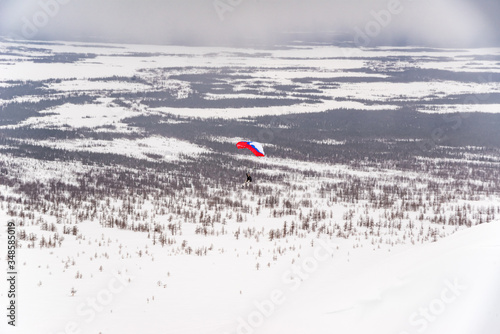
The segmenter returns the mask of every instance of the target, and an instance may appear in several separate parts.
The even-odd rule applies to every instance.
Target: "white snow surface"
[[[17,126],[30,126],[36,128],[96,128],[104,126],[112,126],[121,127],[124,125],[119,121],[125,118],[137,115],[133,111],[122,108],[109,108],[103,100],[103,104],[91,104],[79,105],[65,104],[61,106],[44,111],[40,114],[48,114],[47,116],[37,117],[31,117],[21,123]]]
[[[1,333],[65,333],[69,328],[76,333],[226,333],[447,333],[465,334],[476,333],[494,333],[500,323],[498,316],[500,265],[500,221],[465,229],[435,243],[412,246],[400,246],[382,251],[373,251],[369,247],[353,249],[346,240],[324,240],[313,247],[303,245],[302,256],[293,264],[287,261],[259,272],[249,266],[254,260],[240,252],[243,243],[251,249],[251,241],[226,241],[223,247],[228,251],[208,258],[182,255],[172,256],[159,246],[149,247],[140,262],[131,258],[148,241],[144,235],[126,231],[103,229],[96,223],[80,225],[86,240],[67,240],[61,249],[18,249],[18,260],[20,264],[18,290],[19,320],[16,329],[1,323]],[[1,280],[2,304],[6,303],[6,280]],[[78,272],[83,273],[83,279],[67,278]],[[1,247],[6,247],[6,234],[2,231]],[[72,259],[78,263],[77,267],[71,265],[64,267]],[[73,298],[69,292],[75,285],[77,292]],[[199,237],[198,244],[211,241]],[[1,221],[8,220],[3,211]],[[119,245],[125,246],[118,256]]]
[[[167,161],[178,160],[183,155],[195,156],[199,154],[208,152],[207,149],[179,139],[156,136],[145,137],[147,138],[133,139],[94,140],[85,138],[72,140],[52,140],[24,141],[31,144],[58,149],[62,149],[70,151],[77,151],[100,153],[108,153],[148,160],[163,160]]]

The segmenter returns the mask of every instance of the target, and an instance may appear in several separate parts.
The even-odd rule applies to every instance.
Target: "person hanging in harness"
[[[245,183],[250,183],[252,182],[252,178],[250,174],[247,172],[246,174],[247,178]]]

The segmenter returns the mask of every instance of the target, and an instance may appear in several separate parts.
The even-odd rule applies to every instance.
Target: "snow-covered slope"
[[[492,334],[497,333],[500,327],[500,228],[500,221],[474,227],[457,233],[436,243],[418,246],[378,259],[367,254],[350,257],[348,263],[341,266],[324,263],[304,283],[296,293],[291,293],[287,304],[283,305],[256,333],[387,333],[404,334],[421,333]]]
[[[184,333],[188,334],[211,333],[385,333],[406,334],[421,333],[494,334],[499,327],[500,221],[465,229],[435,243],[414,246],[402,245],[386,250],[375,251],[368,247],[352,247],[351,241],[334,238],[307,245],[305,240],[294,244],[301,252],[263,270],[254,270],[251,240],[235,240],[229,237],[214,246],[220,251],[205,258],[176,254],[160,246],[147,247],[147,237],[132,232],[103,229],[96,224],[81,224],[83,240],[65,241],[66,247],[50,249],[24,249],[20,251],[18,327],[14,329],[2,322],[2,333]],[[193,246],[210,240],[187,236]],[[1,280],[2,304],[6,304],[5,283]],[[83,274],[82,278],[67,278],[66,270],[72,276]],[[75,297],[70,294],[72,286],[76,289]],[[1,247],[6,248],[4,234]],[[270,251],[274,242],[267,242]]]

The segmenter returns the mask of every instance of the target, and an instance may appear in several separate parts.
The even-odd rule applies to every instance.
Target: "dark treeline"
[[[97,54],[87,53],[56,53],[45,56],[39,57],[35,57],[31,60],[35,63],[74,63],[86,59],[93,59],[97,57]]]
[[[375,77],[361,77],[357,76],[347,77],[336,77],[326,78],[310,77],[293,79],[292,81],[298,83],[312,83],[317,82],[325,83],[336,82],[340,83],[353,82],[363,83],[384,82],[402,83],[415,82],[446,81],[452,81],[470,83],[500,82],[500,73],[470,72],[464,72],[434,69],[413,68],[398,70],[383,68],[376,69],[367,67],[359,69],[349,69],[349,72],[358,72],[370,74],[388,74],[389,78]],[[370,58],[369,60],[373,61],[377,59]],[[387,62],[387,58],[382,61]],[[416,60],[413,59],[409,62]]]
[[[271,144],[266,150],[272,156],[333,163],[364,159],[371,161],[402,160],[417,156],[448,158],[457,158],[465,152],[477,150],[468,146],[483,146],[483,153],[497,152],[500,147],[500,115],[475,113],[443,115],[421,113],[408,110],[384,111],[369,111],[341,110],[324,113],[318,113],[259,117],[243,122],[235,120],[209,119],[183,119],[183,122],[167,122],[180,119],[173,116],[139,116],[125,120],[130,126],[140,128],[148,133],[187,140],[226,153],[234,152],[234,144],[214,141],[211,137],[245,138]],[[453,150],[443,149],[442,146],[462,147],[463,152],[459,154]],[[327,140],[335,140],[343,143],[338,145],[329,145]]]
[[[39,112],[69,103],[74,104],[83,104],[95,102],[96,97],[76,93],[65,96],[58,95],[51,98],[45,98],[36,102],[11,102],[0,106],[0,125],[10,125],[17,124],[31,117],[42,117],[50,115],[52,114],[49,112],[42,114]]]

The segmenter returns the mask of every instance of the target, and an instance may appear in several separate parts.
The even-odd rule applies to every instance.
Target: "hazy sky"
[[[0,0],[0,32],[5,35],[9,34],[31,39],[86,39],[122,41],[144,43],[164,43],[231,44],[252,41],[260,43],[280,41],[287,36],[295,38],[306,36],[327,42],[334,39],[332,32],[338,32],[350,35],[350,40],[359,45],[400,44],[439,46],[472,46],[500,44],[500,0],[253,0]]]

